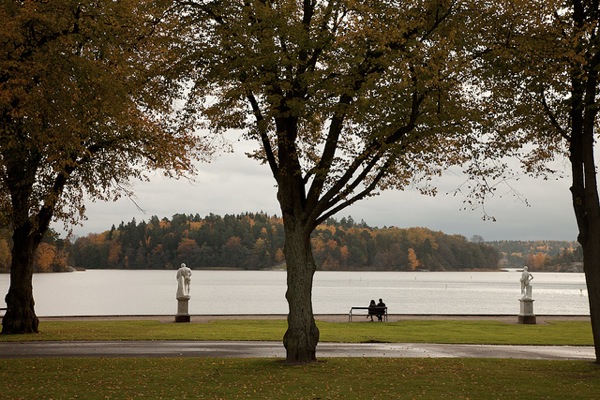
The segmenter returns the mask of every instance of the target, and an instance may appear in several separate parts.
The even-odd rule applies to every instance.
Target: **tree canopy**
[[[600,362],[600,199],[598,194],[597,169],[595,158],[595,144],[598,138],[598,101],[600,94],[600,3],[595,0],[536,0],[532,1],[501,1],[487,4],[481,11],[482,40],[480,44],[481,64],[482,68],[477,75],[483,106],[490,117],[490,151],[505,154],[518,154],[527,172],[546,176],[552,169],[547,162],[569,158],[572,202],[579,233],[578,240],[582,247],[597,362]]]
[[[126,182],[132,178],[143,178],[150,169],[160,168],[173,172],[190,170],[192,151],[197,146],[189,132],[175,132],[169,116],[176,91],[173,85],[167,85],[158,70],[168,55],[162,40],[156,40],[154,30],[159,29],[157,18],[163,13],[161,2],[133,1],[129,0],[98,5],[94,2],[60,0],[51,2],[23,1],[4,2],[0,10],[0,94],[0,179],[3,213],[16,226],[35,215],[44,216],[43,210],[53,210],[56,218],[76,218],[82,215],[82,198],[111,199],[126,192]]]
[[[254,141],[259,146],[252,156],[270,167],[281,189],[286,175],[294,176],[298,201],[306,201],[305,209],[312,228],[347,206],[382,189],[403,189],[415,184],[426,193],[435,189],[428,185],[428,177],[439,174],[446,166],[464,162],[472,142],[467,134],[474,130],[476,117],[474,99],[462,90],[469,79],[468,62],[457,37],[461,29],[457,21],[464,4],[454,1],[427,1],[401,5],[393,1],[281,1],[221,2],[185,1],[186,11],[195,18],[182,24],[187,28],[197,61],[192,78],[196,83],[187,109],[214,131],[242,129],[244,138]]]
[[[165,35],[170,21],[164,17],[168,1],[127,0],[115,2],[57,0],[53,1],[3,1],[0,5],[0,215],[13,232],[11,283],[6,299],[8,310],[3,319],[3,333],[37,331],[31,282],[33,256],[53,218],[73,223],[84,215],[83,198],[112,199],[128,192],[127,184],[130,179],[144,179],[150,170],[160,169],[173,176],[191,170],[193,160],[201,146],[190,130],[173,129],[173,106],[180,93],[178,79],[167,76],[171,42]]]

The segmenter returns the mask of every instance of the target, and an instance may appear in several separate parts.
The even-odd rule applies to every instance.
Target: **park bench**
[[[353,311],[356,310],[367,310],[368,313],[369,311],[370,310],[374,310],[371,314],[375,316],[380,315],[382,316],[383,320],[387,322],[387,307],[351,307],[350,311],[349,312],[349,322],[351,322],[353,317]]]

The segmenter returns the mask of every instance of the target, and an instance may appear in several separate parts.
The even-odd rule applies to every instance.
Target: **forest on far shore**
[[[36,254],[35,267],[37,272],[65,271],[74,269],[176,269],[182,261],[194,269],[213,269],[226,268],[252,270],[285,268],[283,250],[284,234],[281,218],[261,213],[220,216],[212,214],[206,216],[177,214],[170,218],[151,217],[149,221],[121,223],[104,232],[91,234],[72,241],[62,239],[53,231],[49,232]],[[359,224],[349,217],[340,220],[330,219],[316,229],[312,238],[312,246],[318,269],[331,271],[346,270],[397,271],[427,270],[434,271],[491,270],[528,265],[534,271],[580,271],[582,258],[581,249],[576,242],[562,241],[502,241],[486,242],[478,235],[470,240],[461,235],[449,235],[422,227],[406,228],[389,227],[371,228],[362,220]],[[10,238],[8,230],[0,230],[0,271],[7,272],[10,266]]]

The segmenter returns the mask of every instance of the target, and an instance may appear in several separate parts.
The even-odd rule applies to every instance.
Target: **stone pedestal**
[[[175,315],[175,322],[190,322],[190,317],[188,309],[188,305],[190,297],[191,296],[182,296],[177,298],[178,304],[176,317]]]
[[[536,317],[533,311],[533,299],[525,297],[528,295],[520,299],[519,298],[520,304],[520,312],[518,316],[518,324],[536,324]]]

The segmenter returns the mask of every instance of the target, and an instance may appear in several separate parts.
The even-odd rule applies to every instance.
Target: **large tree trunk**
[[[583,260],[589,299],[590,311],[596,358],[596,363],[600,363],[600,205],[594,149],[595,139],[595,123],[597,114],[596,107],[592,105],[596,96],[596,73],[588,75],[588,81],[585,86],[578,79],[573,79],[573,95],[571,115],[571,134],[569,144],[572,177],[573,183],[571,187],[573,205],[579,233],[578,240],[582,247],[584,255]]]
[[[600,363],[600,205],[598,195],[596,174],[593,150],[593,135],[589,134],[585,135],[581,133],[583,129],[573,131],[570,146],[570,158],[572,165],[573,185],[571,189],[575,214],[579,232],[578,240],[583,250],[583,260],[590,310],[591,323],[595,349],[596,363]],[[578,118],[574,118],[575,122],[579,122]]]
[[[24,226],[14,230],[13,238],[12,260],[10,274],[10,285],[8,293],[5,298],[7,306],[7,311],[4,316],[2,322],[2,334],[37,333],[39,322],[34,310],[33,283],[32,285],[33,271],[33,258],[39,241],[32,238],[29,223]]]
[[[600,363],[600,218],[596,217],[594,222],[591,222],[590,233],[588,240],[582,243],[583,253],[584,269],[588,293],[592,331],[593,335],[596,359],[596,363]]]
[[[595,157],[595,149],[596,123],[598,112],[596,101],[598,93],[598,67],[600,63],[598,56],[588,52],[584,49],[583,45],[578,45],[576,51],[589,57],[589,63],[574,63],[571,78],[570,120],[569,155],[573,183],[571,187],[573,206],[578,228],[578,241],[582,247],[584,256],[583,260],[589,303],[596,358],[596,363],[600,363],[600,198],[598,190],[597,171]],[[574,3],[573,21],[578,30],[585,26],[587,17],[584,8],[578,6]],[[588,10],[595,15],[597,6]]]
[[[310,230],[300,224],[288,221],[284,221],[285,233],[285,245],[284,249],[287,267],[287,288],[286,297],[289,305],[288,328],[284,336],[283,342],[286,349],[286,361],[292,363],[306,363],[316,361],[316,349],[319,339],[319,332],[314,319],[312,305],[312,290],[313,278],[316,268],[310,243]]]

